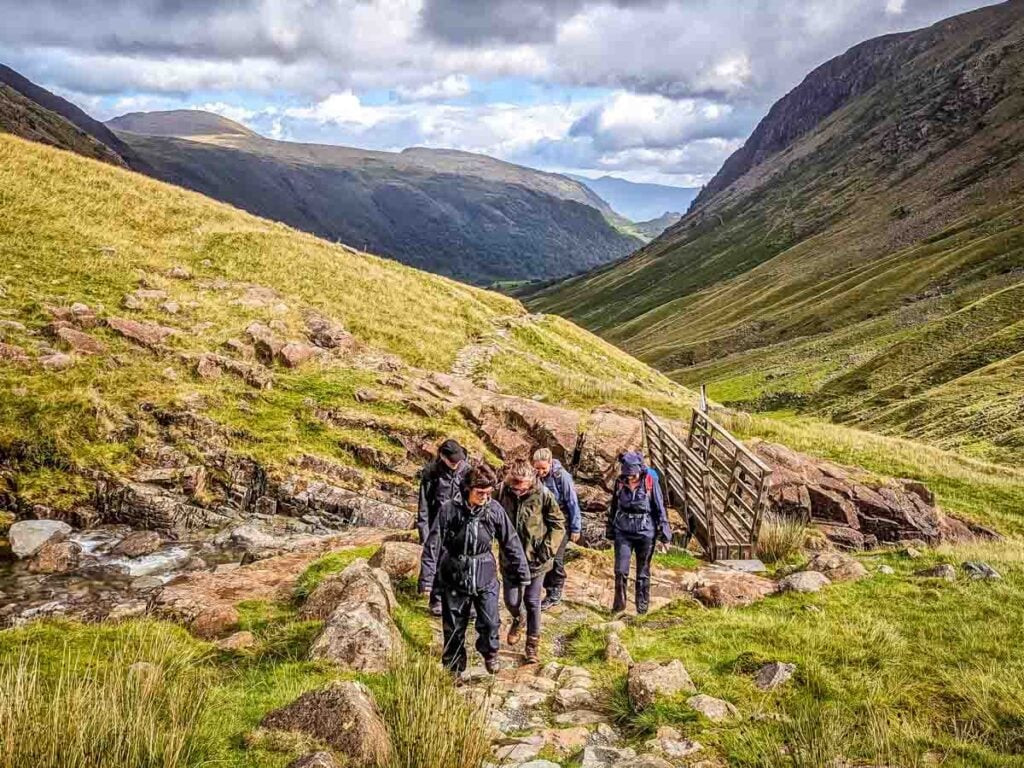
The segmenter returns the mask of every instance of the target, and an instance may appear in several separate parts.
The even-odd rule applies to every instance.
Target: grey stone
[[[946,563],[935,565],[931,568],[919,570],[915,572],[916,576],[927,578],[935,578],[950,581],[955,581],[957,577],[957,573],[955,567]]]
[[[594,745],[584,748],[581,768],[614,768],[624,761],[636,758],[636,752],[631,747],[620,748],[598,745]]]
[[[631,666],[627,678],[627,686],[630,702],[636,712],[641,712],[652,704],[657,696],[672,696],[683,691],[696,693],[696,688],[682,662],[676,658],[668,662],[660,663],[651,661],[638,663]]]
[[[57,537],[63,538],[72,532],[71,526],[61,521],[53,520],[27,520],[14,523],[7,532],[12,551],[16,557],[24,559],[33,556],[48,542]]]
[[[778,582],[778,587],[781,592],[792,591],[802,593],[812,593],[820,591],[822,588],[831,584],[831,580],[823,573],[816,571],[801,571],[785,577]]]
[[[885,564],[881,564],[877,569],[877,573],[884,575],[892,575],[896,572],[892,567]]]
[[[972,580],[997,580],[1002,578],[1001,574],[988,564],[980,561],[968,561],[963,563],[962,567]]]
[[[336,761],[332,754],[328,752],[315,752],[303,756],[290,763],[288,768],[341,768],[340,764]]]
[[[712,721],[719,721],[728,719],[738,714],[736,707],[727,701],[702,694],[687,698],[687,703],[690,707],[699,712]]]
[[[758,688],[765,691],[772,690],[790,680],[795,672],[797,668],[795,664],[783,662],[772,662],[761,667],[756,674],[755,681]]]

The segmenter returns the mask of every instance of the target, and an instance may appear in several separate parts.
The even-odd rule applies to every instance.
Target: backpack
[[[654,485],[654,480],[653,476],[649,470],[645,468],[644,477],[644,485],[646,492],[650,495],[652,494]],[[616,480],[615,493],[617,493],[625,485],[625,481],[621,477]]]

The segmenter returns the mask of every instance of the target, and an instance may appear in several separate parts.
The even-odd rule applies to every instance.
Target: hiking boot
[[[520,642],[523,622],[521,615],[513,618],[506,638],[509,646],[515,646]]]
[[[430,601],[429,608],[431,615],[438,617],[442,615],[442,602],[439,596]]]
[[[502,666],[500,658],[496,656],[484,659],[484,665],[488,674],[495,675],[501,670]]]
[[[548,591],[548,592],[541,604],[542,610],[547,610],[561,603],[562,598],[560,590],[553,590]]]
[[[525,662],[528,664],[535,664],[539,662],[539,654],[540,636],[528,636],[526,641],[525,650]]]
[[[625,610],[627,602],[627,598],[628,576],[615,575],[615,591],[614,600],[612,608],[613,613],[618,613]]]
[[[648,579],[637,579],[635,586],[636,609],[638,615],[643,615],[647,613],[649,608],[650,587],[650,583]]]

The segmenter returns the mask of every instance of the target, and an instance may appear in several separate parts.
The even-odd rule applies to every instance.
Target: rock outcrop
[[[633,664],[629,669],[627,680],[627,687],[629,699],[634,711],[640,712],[652,705],[658,696],[673,696],[682,692],[696,693],[696,688],[681,661],[676,659],[663,663],[650,661]]]
[[[345,757],[346,763],[354,768],[383,768],[389,763],[392,753],[391,740],[372,693],[359,682],[346,681],[334,683],[326,688],[308,692],[292,703],[267,715],[260,724],[263,728],[307,734],[329,746]]]
[[[46,543],[60,541],[73,531],[71,526],[64,522],[56,520],[24,520],[12,524],[7,535],[13,552],[15,556],[22,559],[31,557],[41,550]]]

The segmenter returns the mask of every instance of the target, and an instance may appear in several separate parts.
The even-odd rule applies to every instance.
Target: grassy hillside
[[[79,487],[75,470],[92,467],[126,472],[150,440],[153,424],[146,410],[184,403],[232,431],[233,448],[259,456],[272,468],[310,450],[345,464],[357,464],[350,446],[365,443],[394,451],[387,424],[439,437],[450,432],[481,448],[455,413],[428,419],[401,402],[401,393],[377,403],[357,403],[352,394],[361,387],[379,387],[380,371],[360,360],[343,358],[274,372],[273,388],[260,392],[233,375],[211,380],[195,376],[195,355],[206,352],[230,355],[224,343],[242,337],[250,322],[274,323],[283,338],[305,338],[304,314],[313,309],[343,324],[376,357],[394,355],[399,372],[411,377],[418,371],[448,371],[460,351],[508,319],[527,315],[518,302],[315,238],[160,182],[9,136],[0,137],[0,342],[22,351],[29,360],[0,359],[0,460],[25,493],[68,504],[88,487]],[[689,393],[612,346],[556,318],[538,320],[533,331],[506,341],[517,353],[488,373],[505,392],[588,407],[604,402],[633,408],[639,401],[678,416],[690,406]],[[106,354],[75,357],[75,366],[60,372],[46,370],[38,360],[61,344],[47,335],[53,307],[85,302],[103,317],[118,316],[153,322],[179,331],[154,353],[101,326],[89,332],[106,347]],[[378,426],[334,428],[308,416],[307,398]],[[142,286],[164,291],[179,310],[171,315],[159,299],[133,311],[123,306],[125,296]],[[176,280],[167,275],[176,266],[190,271],[191,280]],[[269,289],[271,299],[252,301],[252,293]]]
[[[478,284],[569,275],[626,255],[642,243],[637,237],[616,228],[617,217],[604,202],[584,186],[570,179],[465,152],[416,148],[397,153],[269,140],[216,115],[194,111],[132,114],[110,121],[123,140],[155,170],[151,175],[328,239],[390,257],[419,268]]]
[[[569,316],[685,383],[711,382],[713,397],[745,407],[794,407],[879,431],[914,436],[998,461],[1024,462],[1024,447],[1019,431],[1020,367],[1020,288],[1024,272],[1024,120],[1024,97],[1018,87],[1024,66],[1024,5],[1007,3],[950,19],[926,30],[869,41],[819,68],[773,108],[743,149],[730,159],[681,222],[632,257],[548,289],[527,301],[532,307]]]

